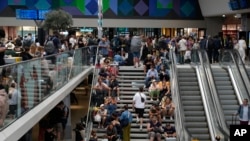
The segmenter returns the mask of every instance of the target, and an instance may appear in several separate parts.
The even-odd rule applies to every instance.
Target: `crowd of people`
[[[96,117],[101,117],[96,120],[99,124],[98,128],[105,128],[109,129],[111,123],[113,124],[112,129],[117,128],[115,137],[125,137],[123,140],[127,140],[126,138],[129,133],[125,132],[129,129],[119,126],[118,127],[117,116],[122,114],[116,111],[117,105],[117,101],[119,101],[119,94],[118,97],[110,94],[112,89],[109,83],[112,82],[111,77],[115,77],[116,74],[112,73],[109,68],[111,60],[118,63],[120,65],[124,65],[129,62],[134,62],[130,64],[136,68],[143,66],[145,77],[144,87],[140,88],[133,98],[133,108],[136,113],[136,122],[140,125],[138,129],[143,130],[143,118],[145,105],[147,98],[143,91],[148,91],[148,96],[153,103],[149,112],[149,122],[147,126],[147,130],[151,141],[156,139],[160,141],[162,136],[167,137],[176,137],[176,132],[174,128],[175,127],[168,123],[162,127],[163,121],[167,119],[173,120],[175,105],[172,100],[170,85],[170,72],[168,64],[169,60],[169,50],[173,49],[177,56],[178,64],[190,63],[192,61],[198,61],[198,58],[196,54],[198,49],[202,49],[207,51],[210,63],[215,63],[219,62],[219,54],[225,49],[238,49],[244,63],[245,57],[243,51],[245,52],[246,44],[243,36],[239,41],[228,36],[221,38],[218,36],[211,37],[211,36],[196,38],[191,36],[189,37],[182,36],[174,38],[167,37],[163,35],[159,38],[146,37],[142,35],[141,36],[125,37],[123,36],[119,37],[115,36],[110,42],[105,36],[102,40],[103,43],[99,44],[101,50],[100,54],[105,58],[109,58],[108,61],[101,64],[101,73],[97,83],[94,88],[96,91],[95,96],[98,100],[93,103],[102,106],[94,115]],[[118,54],[120,56],[120,60],[116,59]],[[117,89],[119,89],[119,83],[117,83]],[[120,118],[120,126],[123,122]],[[159,129],[155,129],[154,127],[159,127]],[[124,110],[126,112],[126,104]],[[129,115],[125,113],[125,117]],[[111,121],[116,121],[115,124]],[[111,140],[108,136],[108,140]]]
[[[132,108],[136,114],[136,121],[139,125],[140,130],[146,129],[150,136],[150,140],[153,140],[159,136],[159,134],[153,134],[154,130],[159,127],[161,137],[158,140],[163,136],[167,138],[175,138],[176,136],[174,125],[167,123],[165,127],[163,124],[164,120],[168,119],[173,122],[175,105],[172,100],[170,85],[170,72],[168,64],[168,53],[169,49],[166,43],[166,48],[162,48],[160,49],[152,47],[152,50],[148,50],[146,55],[142,55],[142,49],[149,48],[143,43],[142,36],[135,36],[130,39],[128,38],[115,36],[113,40],[109,41],[106,37],[103,37],[99,44],[101,57],[105,58],[100,60],[100,70],[98,76],[97,82],[92,89],[96,91],[92,95],[92,104],[100,108],[94,109],[93,115],[93,119],[97,124],[97,128],[106,128],[106,133],[105,137],[110,141],[116,141],[118,138],[126,141],[130,140],[130,131],[132,120],[132,114],[129,109],[128,105],[124,105],[123,110],[119,112],[117,104],[120,100],[120,93],[119,82],[116,78],[119,66],[124,65],[130,61],[130,65],[134,65],[134,67],[143,67],[143,71],[145,75],[145,83],[144,87],[140,87],[133,97],[132,104]],[[143,127],[146,103],[151,104],[149,115],[149,121],[147,127]],[[121,60],[116,59],[119,54]],[[146,101],[148,96],[151,102]],[[149,95],[147,96],[144,92],[149,92]],[[156,117],[157,125],[155,123],[154,117]],[[111,43],[104,43],[109,42]]]
[[[110,141],[120,138],[125,141],[129,140],[130,131],[132,120],[132,115],[127,104],[123,106],[123,112],[117,111],[117,104],[120,100],[120,93],[119,82],[116,78],[118,75],[119,66],[125,65],[137,67],[143,67],[143,71],[145,75],[145,80],[144,87],[140,87],[133,97],[132,108],[136,114],[136,121],[139,125],[139,130],[143,129],[145,103],[152,104],[149,111],[149,121],[146,128],[148,132],[151,141],[155,139],[160,140],[161,136],[168,137],[176,137],[174,126],[168,123],[163,127],[163,121],[167,119],[174,120],[174,115],[175,105],[172,100],[170,85],[169,55],[169,50],[173,49],[177,55],[177,59],[180,64],[189,63],[195,58],[195,51],[198,49],[203,49],[207,51],[210,63],[215,63],[219,61],[220,50],[227,49],[237,49],[244,63],[245,55],[246,43],[243,36],[240,40],[224,36],[222,39],[217,36],[211,37],[210,36],[198,38],[181,36],[173,38],[163,35],[159,37],[145,37],[144,35],[136,36],[115,36],[112,40],[105,36],[99,40],[90,35],[82,35],[78,37],[71,35],[67,37],[61,38],[56,31],[52,35],[47,37],[44,45],[51,40],[56,49],[51,52],[46,52],[46,47],[41,46],[37,39],[33,40],[31,33],[23,38],[19,36],[15,40],[9,37],[7,42],[4,44],[5,48],[1,51],[0,56],[18,56],[25,60],[58,53],[92,45],[99,46],[99,53],[103,59],[98,59],[100,70],[97,82],[92,88],[96,91],[92,95],[92,104],[99,107],[93,114],[93,118],[98,124],[98,128],[103,128],[107,129],[107,134],[106,138]],[[15,116],[16,98],[19,96],[16,90],[16,83],[12,83],[8,92],[10,94],[8,103],[9,117]],[[62,133],[63,126],[57,126],[55,129],[54,123],[53,127],[56,131],[55,138],[60,139],[60,133]],[[54,133],[51,124],[46,131],[46,133]],[[0,61],[0,65],[4,65],[4,61]],[[96,139],[95,131],[93,131],[93,135]],[[79,130],[83,128],[79,124]],[[146,97],[149,97],[149,103]],[[148,95],[144,94],[148,91]]]

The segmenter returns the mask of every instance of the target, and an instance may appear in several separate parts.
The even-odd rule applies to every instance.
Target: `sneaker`
[[[153,101],[152,97],[150,100],[151,101]]]
[[[121,98],[117,97],[117,100],[120,101],[120,99]]]
[[[140,125],[140,130],[142,130],[142,125]]]
[[[138,116],[136,122],[139,123],[139,119]]]

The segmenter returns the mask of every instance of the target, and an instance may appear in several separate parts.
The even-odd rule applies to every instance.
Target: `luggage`
[[[237,121],[236,118],[237,120],[237,115],[233,114],[232,115],[232,124],[230,125],[236,125]]]

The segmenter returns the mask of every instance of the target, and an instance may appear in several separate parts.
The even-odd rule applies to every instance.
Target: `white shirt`
[[[184,51],[187,50],[187,40],[183,39],[182,39],[179,41],[180,51]]]
[[[76,44],[76,38],[75,40],[72,36],[69,40],[69,44],[70,42],[73,48]]]
[[[241,39],[238,41],[239,49],[246,49],[247,45],[246,47],[246,43],[245,40]]]
[[[146,96],[144,93],[138,92],[134,95],[133,100],[134,104],[135,103],[134,107],[135,105],[135,108],[140,108],[141,109],[145,108]],[[143,104],[141,101],[141,97],[144,98],[144,99],[145,100]]]
[[[249,121],[248,114],[248,106],[243,106],[243,116],[241,120],[242,121]]]
[[[12,105],[17,105],[18,103],[18,99],[22,98],[21,97],[20,93],[16,90],[18,89],[14,89],[11,93],[12,93],[11,99],[9,99],[9,104]]]

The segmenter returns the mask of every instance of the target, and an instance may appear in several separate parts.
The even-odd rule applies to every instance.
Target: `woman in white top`
[[[149,93],[151,100],[152,101],[153,101],[153,97],[156,96],[157,97],[157,101],[159,101],[160,88],[159,87],[156,81],[157,80],[152,80],[152,82],[149,88]]]
[[[246,55],[245,53],[246,45],[246,40],[245,42],[244,37],[240,37],[242,38],[238,41],[238,51],[242,59],[243,63],[245,63],[245,59]]]

